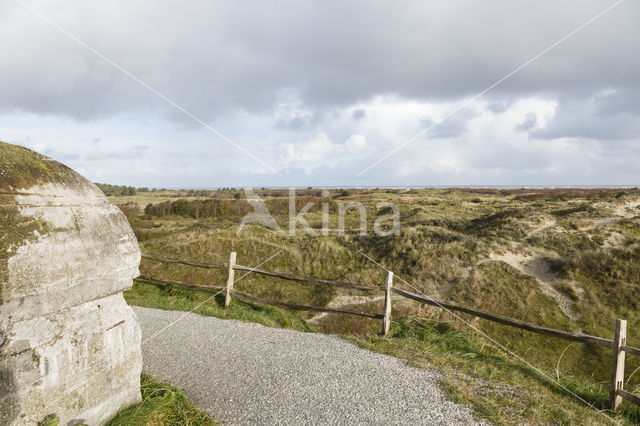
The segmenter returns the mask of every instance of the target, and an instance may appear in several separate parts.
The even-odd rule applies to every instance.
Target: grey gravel
[[[189,313],[134,307],[143,331],[143,369],[158,379],[183,389],[196,405],[225,424],[476,424],[469,407],[448,401],[438,383],[438,373],[409,367],[398,359],[364,350],[338,337],[266,327],[258,324],[207,317]],[[146,341],[181,316],[181,320],[150,340]]]

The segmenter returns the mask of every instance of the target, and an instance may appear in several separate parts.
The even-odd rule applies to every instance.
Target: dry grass
[[[202,218],[144,215],[140,204],[124,208],[145,253],[210,262],[225,262],[231,250],[238,252],[238,263],[253,266],[280,252],[262,268],[302,275],[383,285],[385,272],[357,253],[362,251],[406,279],[426,294],[552,327],[585,332],[611,338],[616,317],[629,320],[629,344],[640,347],[640,210],[638,203],[640,193],[637,189],[593,190],[471,189],[414,189],[410,190],[358,190],[344,197],[335,192],[331,195],[331,212],[342,202],[359,201],[367,208],[367,235],[359,235],[359,217],[354,211],[346,217],[346,235],[340,236],[335,232],[313,238],[300,233],[290,236],[255,225],[246,227],[239,234],[239,214]],[[578,345],[567,348],[566,342],[474,319],[466,318],[484,332],[545,371],[555,371],[560,355],[563,377],[602,383],[609,379],[610,355],[605,349]],[[236,285],[239,290],[296,303],[326,305],[335,297],[353,294],[344,291],[259,277],[251,274]],[[527,272],[512,267],[491,255],[506,252],[543,260],[555,277],[549,284],[568,299],[576,318],[569,318]],[[179,280],[224,285],[225,273],[144,261],[140,268],[144,274]],[[326,332],[364,336],[373,339],[380,326],[378,321],[328,314],[317,325]],[[371,231],[378,214],[377,202],[395,202],[401,214],[401,233],[397,236],[377,237]],[[428,321],[443,319],[440,311],[408,308],[394,310],[394,318],[400,320],[419,316]],[[262,195],[267,196],[280,224],[287,224],[286,200],[277,198],[287,194],[267,189]],[[155,201],[196,200],[194,193],[156,193]],[[321,226],[321,210],[315,207],[305,218],[317,229]],[[246,203],[242,200],[233,200],[232,191],[205,194],[208,198],[229,199],[230,203]],[[629,356],[627,377],[640,365],[639,360]],[[382,304],[367,304],[356,308],[380,312]],[[313,189],[298,195],[320,203]],[[634,374],[629,384],[631,388],[639,385],[640,374]],[[337,227],[337,217],[332,213],[329,224],[334,231]],[[467,374],[475,381],[473,367],[469,365]]]

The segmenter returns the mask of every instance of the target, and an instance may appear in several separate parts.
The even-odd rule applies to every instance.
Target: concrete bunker
[[[124,300],[122,292],[130,287],[138,272],[140,254],[136,239],[125,217],[118,208],[110,204],[98,188],[73,170],[47,157],[25,148],[0,142],[0,424],[35,424],[51,413],[59,416],[61,425],[79,423],[102,424],[123,408],[140,401],[141,333],[134,313]]]

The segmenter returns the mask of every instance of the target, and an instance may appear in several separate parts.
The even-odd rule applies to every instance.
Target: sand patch
[[[622,247],[625,240],[625,236],[622,234],[618,232],[612,232],[609,236],[604,242],[603,247],[606,248],[615,248]]]
[[[362,296],[345,295],[334,297],[326,306],[330,308],[342,308],[355,305],[362,304],[379,302],[384,301],[384,296]],[[327,312],[321,312],[314,316],[307,321],[314,323],[318,321],[331,313]]]
[[[569,318],[573,320],[577,320],[577,316],[573,308],[573,304],[569,298],[555,288],[555,284],[560,277],[551,268],[548,262],[541,256],[534,256],[511,252],[507,252],[503,254],[491,253],[490,259],[496,261],[502,261],[524,274],[528,275],[534,278],[538,284],[540,291],[546,296],[555,301],[563,313]],[[578,283],[573,284],[574,290]]]
[[[536,224],[532,230],[525,236],[525,239],[531,238],[533,236],[550,228],[556,227],[557,225],[556,221],[548,218],[544,218],[541,224]]]

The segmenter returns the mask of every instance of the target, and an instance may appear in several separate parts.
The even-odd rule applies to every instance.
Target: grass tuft
[[[122,411],[107,423],[108,426],[135,426],[178,425],[201,426],[213,426],[219,423],[195,406],[182,391],[174,387],[160,383],[151,376],[143,373],[141,377],[142,402]]]

